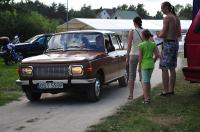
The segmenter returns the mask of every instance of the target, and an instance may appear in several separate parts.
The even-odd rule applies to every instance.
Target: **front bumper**
[[[200,83],[200,67],[184,67],[182,70],[185,77],[185,80],[196,83]]]
[[[84,84],[90,84],[95,82],[96,78],[91,78],[93,79],[71,79],[70,81],[66,80],[16,80],[16,83],[19,85],[23,85],[21,86],[26,85],[37,85],[38,83],[45,82],[53,81],[54,82],[63,82],[63,84],[68,84],[66,85],[73,84],[71,85],[76,84],[81,84],[79,85]]]

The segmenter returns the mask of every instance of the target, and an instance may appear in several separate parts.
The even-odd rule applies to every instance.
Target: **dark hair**
[[[167,7],[171,13],[175,15],[176,17],[175,7],[172,5],[170,5],[172,4],[167,1],[163,2],[162,5],[163,7]]]
[[[148,29],[144,29],[142,32],[142,36],[147,39],[149,39],[150,37],[154,37],[153,36],[149,30]]]
[[[142,27],[142,21],[140,17],[135,17],[133,20],[133,22],[137,24],[141,29]]]

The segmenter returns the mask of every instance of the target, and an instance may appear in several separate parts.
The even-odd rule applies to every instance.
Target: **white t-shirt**
[[[139,53],[139,48],[138,47],[139,43],[143,42],[142,41],[141,36],[142,36],[141,32],[142,34],[143,29],[139,28],[135,28],[133,31],[132,29],[133,33],[133,37],[132,44],[130,52],[129,56],[130,55],[138,55]]]

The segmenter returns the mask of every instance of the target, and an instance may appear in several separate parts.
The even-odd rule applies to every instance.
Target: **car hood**
[[[30,44],[32,43],[18,43],[16,44],[14,45],[16,46],[18,46]]]
[[[100,57],[104,57],[105,55],[105,53],[104,52],[88,51],[64,51],[62,52],[58,52],[48,53],[41,55],[36,56],[27,58],[22,60],[22,63],[59,63],[74,62],[78,62],[87,61],[100,58]]]

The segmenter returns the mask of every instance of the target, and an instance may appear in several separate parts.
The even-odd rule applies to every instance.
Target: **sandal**
[[[170,93],[161,93],[160,96],[166,96]]]
[[[129,100],[133,100],[133,96],[129,96],[128,99]]]
[[[145,100],[141,103],[146,104],[150,104],[150,100]]]
[[[174,95],[174,92],[170,92],[166,93],[162,93],[160,94],[161,96]]]

